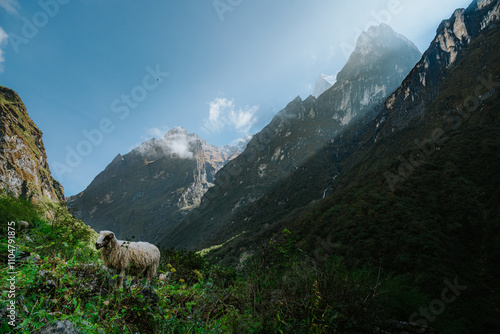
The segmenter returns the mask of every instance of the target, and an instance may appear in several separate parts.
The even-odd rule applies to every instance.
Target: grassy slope
[[[163,250],[159,272],[169,274],[168,284],[155,278],[145,290],[128,282],[128,288],[116,294],[111,291],[112,275],[103,266],[93,244],[97,234],[69,214],[63,206],[41,208],[23,200],[0,196],[1,245],[7,245],[8,234],[7,225],[10,221],[27,220],[31,228],[16,232],[17,257],[26,259],[15,263],[16,274],[12,275],[4,260],[0,270],[0,280],[5,283],[7,278],[16,277],[16,328],[9,326],[3,308],[0,332],[31,333],[54,321],[69,320],[83,333],[98,333],[102,330],[107,333],[256,333],[266,332],[327,333],[335,329],[348,333],[371,333],[376,327],[381,326],[393,333],[402,331],[386,321],[392,313],[405,308],[417,307],[425,296],[408,286],[404,277],[392,277],[366,266],[358,266],[349,269],[342,260],[331,258],[321,268],[311,261],[305,261],[296,249],[295,237],[285,229],[282,234],[282,242],[272,239],[263,246],[263,256],[254,256],[237,270],[211,264],[197,253]],[[1,247],[0,254],[5,260],[9,253],[7,247]],[[44,216],[50,210],[55,217],[49,221]],[[3,289],[3,300],[8,301],[6,285]]]

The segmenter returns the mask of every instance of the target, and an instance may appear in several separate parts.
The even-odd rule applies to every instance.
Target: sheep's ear
[[[113,239],[115,236],[113,232],[110,234],[110,239]]]

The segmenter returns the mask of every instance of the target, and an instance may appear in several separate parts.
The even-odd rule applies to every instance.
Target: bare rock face
[[[500,4],[498,0],[476,0],[466,9],[457,9],[449,19],[442,21],[436,32],[436,36],[420,60],[399,88],[391,94],[387,100],[383,109],[377,117],[377,130],[374,140],[378,140],[396,131],[403,129],[416,119],[423,117],[427,105],[440,93],[440,85],[454,65],[461,59],[464,51],[469,47],[471,42],[480,36],[486,36],[497,27],[500,16]],[[485,52],[499,52],[492,48]],[[415,111],[412,113],[405,112],[411,108]],[[474,72],[468,76],[477,76]],[[486,66],[491,64],[482,64]]]
[[[466,9],[457,9],[449,19],[442,22],[428,50],[422,55],[412,43],[385,24],[371,28],[359,37],[355,49],[343,69],[337,74],[335,84],[316,98],[310,97],[304,100],[298,97],[279,112],[267,127],[253,137],[244,152],[217,173],[214,186],[204,196],[199,207],[188,214],[181,224],[163,238],[160,245],[198,249],[220,244],[245,231],[247,240],[257,235],[264,235],[269,227],[301,207],[305,207],[338,187],[346,186],[358,178],[344,175],[351,172],[350,168],[359,164],[367,149],[400,132],[405,133],[409,144],[404,145],[399,141],[387,146],[387,152],[410,150],[417,140],[420,144],[445,116],[449,127],[460,121],[455,114],[459,111],[452,108],[455,101],[471,102],[473,110],[477,101],[486,101],[497,88],[496,61],[482,61],[485,53],[493,58],[498,52],[498,44],[492,36],[498,30],[500,15],[499,0],[476,0]],[[476,53],[469,57],[467,72],[461,67],[465,51]],[[445,86],[449,90],[454,92],[442,100],[436,100]],[[376,167],[389,154],[383,153],[372,162]],[[472,79],[472,94],[466,92],[465,79]],[[451,81],[447,78],[460,70],[459,80]],[[440,103],[439,108],[428,109],[429,103]],[[371,165],[362,165],[363,171],[372,169]],[[475,116],[483,117],[480,109]],[[475,47],[469,51],[471,43],[475,43]],[[476,79],[480,71],[484,72]]]
[[[0,188],[12,195],[17,197],[21,196],[38,201],[46,199],[53,201],[64,201],[64,195],[62,186],[52,178],[49,168],[42,138],[42,133],[28,115],[26,108],[18,95],[10,89],[0,86]]]
[[[238,223],[243,231],[248,230],[248,218],[243,213],[262,199],[290,174],[304,168],[304,164],[322,148],[329,143],[342,140],[341,136],[347,127],[355,124],[365,118],[369,120],[375,117],[374,111],[379,109],[386,99],[401,83],[421,57],[421,53],[412,42],[392,30],[389,26],[384,24],[371,28],[360,36],[355,49],[344,68],[337,74],[335,83],[317,98],[310,96],[304,100],[297,97],[281,110],[263,130],[255,135],[242,153],[218,172],[213,186],[204,196],[199,207],[189,213],[178,227],[162,239],[162,245],[183,248],[196,248],[224,242],[235,235],[233,230]],[[282,203],[278,201],[277,206],[282,208]]]
[[[162,139],[152,139],[145,142],[125,155],[118,154],[113,160],[91,183],[84,191],[68,199],[68,204],[76,210],[75,215],[96,230],[112,230],[123,237],[154,242],[187,214],[191,210],[199,205],[206,191],[213,186],[215,173],[240,152],[239,147],[219,147],[210,144],[195,134],[189,134],[183,127],[171,129]]]

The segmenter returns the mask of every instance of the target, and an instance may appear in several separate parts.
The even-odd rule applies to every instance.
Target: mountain
[[[195,248],[222,242],[248,229],[248,217],[242,214],[275,187],[286,177],[303,166],[305,162],[327,143],[336,140],[351,123],[355,123],[366,115],[373,118],[375,110],[379,110],[385,100],[401,83],[421,56],[414,44],[392,30],[389,26],[383,24],[371,28],[358,39],[357,46],[347,63],[337,76],[337,82],[317,99],[311,96],[304,101],[298,96],[273,118],[270,124],[252,138],[244,152],[229,163],[217,173],[214,186],[205,194],[199,207],[188,214],[175,230],[167,234],[161,243],[171,246]]]
[[[457,9],[449,20],[443,21],[438,28],[436,36],[420,61],[412,71],[407,79],[389,98],[377,118],[378,125],[375,140],[406,127],[414,120],[421,118],[429,103],[434,100],[439,93],[441,84],[449,73],[449,69],[459,61],[462,54],[462,50],[467,49],[471,42],[480,36],[484,36],[486,32],[496,27],[499,16],[499,6],[497,1],[490,0],[475,1],[468,9]],[[479,78],[478,84],[482,84],[489,77]],[[468,73],[475,79],[479,77],[476,72]],[[451,109],[448,102],[443,105],[445,110]],[[406,111],[412,107],[412,114]],[[486,98],[486,96],[481,96],[481,101]],[[494,47],[491,52],[497,53]],[[471,102],[475,102],[472,97]]]
[[[315,87],[312,94],[315,98],[319,97],[320,95],[334,85],[336,81],[336,73],[335,75],[331,75],[321,74],[318,78],[316,82]]]
[[[55,202],[64,201],[64,195],[62,186],[52,178],[48,164],[45,150],[42,139],[42,133],[28,115],[26,108],[19,96],[11,89],[0,86],[0,188],[17,197],[22,196],[37,201],[41,201],[47,199]]]
[[[84,191],[68,199],[68,205],[76,210],[75,215],[96,230],[111,230],[121,235],[129,237],[135,236],[137,239],[156,242],[160,231],[167,231],[176,222],[183,218],[188,211],[199,205],[202,195],[213,185],[215,173],[225,164],[239,154],[241,147],[226,146],[222,147],[213,146],[195,134],[189,134],[181,127],[170,130],[161,140],[153,139],[145,142],[125,155],[118,154],[113,160],[91,183]]]
[[[449,138],[449,133],[465,133],[469,126],[476,133],[480,133],[481,127],[494,126],[498,120],[498,98],[500,55],[495,38],[500,35],[498,21],[499,6],[498,1],[475,1],[466,9],[459,9],[439,26],[434,41],[402,83],[371,116],[370,112],[346,126],[343,132],[315,152],[301,165],[283,178],[262,197],[233,216],[234,222],[231,228],[226,225],[227,235],[235,236],[244,231],[262,236],[281,229],[294,222],[303,220],[299,216],[310,210],[317,211],[316,203],[338,194],[351,191],[353,187],[376,183],[381,188],[374,191],[382,193],[389,191],[391,196],[419,171],[418,167],[434,155]],[[307,233],[311,237],[325,234],[331,227],[323,225],[323,230]],[[466,159],[475,152],[457,151],[456,155]],[[492,153],[488,167],[496,163]],[[464,29],[459,29],[462,21],[468,36],[463,35]],[[215,239],[213,243],[221,243],[223,238]],[[481,134],[474,141],[483,141]],[[491,130],[485,130],[485,134],[491,135]],[[320,97],[319,101],[336,86]],[[493,198],[499,197],[489,190]],[[492,178],[485,173],[484,179]],[[440,171],[439,166],[434,166],[435,170]],[[421,207],[423,213],[428,209]],[[176,229],[181,232],[182,225]],[[455,46],[450,48],[452,40]],[[490,140],[485,138],[485,145]],[[308,229],[307,223],[303,228]]]
[[[319,266],[331,258],[341,258],[351,266],[370,264],[384,272],[405,276],[412,287],[428,295],[421,305],[393,315],[395,319],[432,326],[443,333],[496,333],[500,328],[498,294],[500,287],[498,280],[500,255],[500,139],[500,51],[498,44],[500,37],[500,2],[492,1],[475,1],[466,9],[459,9],[438,27],[435,38],[411,72],[371,117],[369,113],[363,118],[351,122],[341,134],[325,145],[255,202],[232,216],[232,225],[225,224],[219,231],[222,237],[209,239],[213,244],[225,244],[209,255],[234,264],[258,252],[262,243],[279,242],[282,230],[291,231],[295,247],[307,258]],[[454,282],[467,290],[453,302],[445,303],[441,299],[447,288],[446,282]],[[436,312],[426,319],[425,311],[442,302],[447,312]],[[237,237],[227,242],[228,235]],[[202,225],[205,233],[210,230]]]
[[[315,204],[338,193],[350,192],[355,187],[376,183],[380,186],[379,193],[398,194],[403,185],[409,196],[412,191],[405,186],[406,182],[419,172],[421,165],[444,149],[453,134],[458,142],[474,133],[479,133],[484,127],[484,133],[473,140],[476,144],[488,146],[491,139],[494,143],[497,138],[488,138],[498,121],[498,113],[500,78],[500,53],[495,39],[500,35],[498,1],[475,1],[466,9],[458,9],[449,20],[445,20],[439,27],[434,41],[398,89],[390,95],[373,118],[367,117],[348,126],[342,134],[320,149],[301,166],[291,173],[261,199],[248,208],[237,220],[244,218],[250,225],[276,224],[280,227],[292,220],[300,220],[297,209],[319,211]],[[456,28],[462,21],[469,34],[460,46],[450,49],[438,42],[446,38],[450,41],[458,37],[449,31],[464,31]],[[465,160],[479,152],[465,151],[465,147],[452,153]],[[491,168],[497,165],[495,148],[484,168]],[[487,172],[483,174],[484,182],[492,177]],[[432,166],[437,171],[441,172],[442,166]],[[493,192],[492,199],[499,196]]]

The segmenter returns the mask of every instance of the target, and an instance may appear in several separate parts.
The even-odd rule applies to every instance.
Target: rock
[[[0,187],[16,197],[23,196],[30,199],[40,201],[44,199],[48,199],[55,202],[64,201],[65,197],[62,187],[51,175],[42,138],[42,133],[31,119],[20,97],[10,89],[0,86],[0,153]]]
[[[31,259],[32,257],[33,262],[37,263],[41,263],[42,262],[41,257],[37,254],[32,254]]]
[[[44,278],[49,272],[45,270],[42,270],[38,272],[38,275],[42,278]]]
[[[44,327],[39,330],[34,333],[36,334],[81,334],[79,333],[81,332],[74,328],[74,326],[70,321],[66,320],[62,321],[59,321],[45,325]]]

